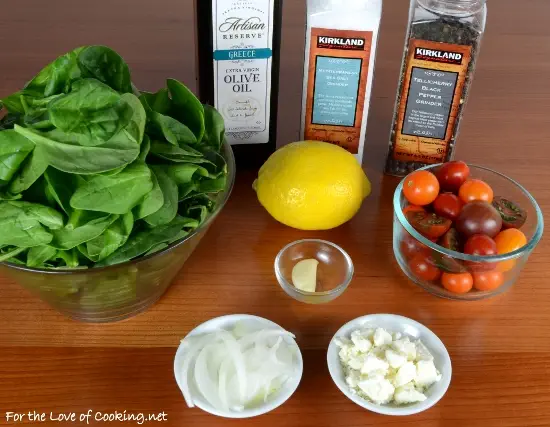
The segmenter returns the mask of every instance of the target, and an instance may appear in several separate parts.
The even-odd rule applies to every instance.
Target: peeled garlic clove
[[[307,259],[299,262],[295,265],[292,271],[292,280],[293,284],[296,288],[306,292],[315,292],[317,284],[317,272],[319,261],[315,259]]]

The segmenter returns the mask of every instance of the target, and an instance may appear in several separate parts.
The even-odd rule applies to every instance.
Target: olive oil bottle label
[[[363,122],[367,83],[373,35],[372,31],[359,31],[312,28],[309,64],[309,71],[304,132],[305,140],[318,140],[332,143],[341,146],[354,154],[358,154]]]
[[[467,72],[471,59],[471,47],[467,46],[421,40],[411,39],[409,48],[401,103],[398,107],[398,120],[393,155],[394,160],[432,164],[445,161],[456,119],[463,104],[462,94]]]
[[[269,143],[270,105],[272,61],[274,0],[213,0],[213,41],[215,106],[221,113],[225,121],[227,139],[232,144]]]

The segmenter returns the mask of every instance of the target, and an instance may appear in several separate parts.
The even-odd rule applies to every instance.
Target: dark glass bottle
[[[248,169],[258,169],[276,149],[277,118],[282,17],[282,8],[283,0],[195,0],[197,27],[198,71],[199,96],[202,102],[215,106],[220,111],[226,123],[226,139],[232,144],[239,168]]]

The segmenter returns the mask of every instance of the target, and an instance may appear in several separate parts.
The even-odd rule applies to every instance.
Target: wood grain
[[[364,163],[375,190],[353,221],[335,230],[319,233],[306,233],[284,227],[272,220],[257,202],[251,187],[254,175],[240,172],[231,200],[165,296],[147,312],[127,321],[109,325],[80,324],[66,319],[8,279],[0,277],[0,424],[8,424],[4,412],[54,412],[119,411],[167,414],[168,421],[151,425],[188,426],[328,426],[517,427],[550,426],[550,288],[547,280],[550,245],[545,238],[533,254],[517,284],[506,294],[484,302],[462,303],[437,299],[411,284],[398,269],[392,255],[392,194],[398,180],[382,176],[402,50],[408,1],[392,0],[385,5]],[[547,215],[550,211],[548,135],[548,112],[550,108],[550,29],[546,23],[550,5],[546,0],[501,0],[490,3],[488,25],[473,90],[457,147],[457,157],[492,167],[518,180],[531,191]],[[118,49],[128,61],[138,86],[152,90],[161,86],[165,77],[178,77],[193,87],[195,75],[191,0],[96,0],[92,2],[20,0],[4,8],[0,17],[0,97],[17,89],[53,57],[80,44],[103,43]],[[242,312],[264,316],[295,332],[305,357],[305,373],[300,388],[287,404],[265,417],[239,422],[219,419],[195,410],[188,410],[172,377],[173,356],[180,339],[197,324],[219,315]],[[325,362],[325,351],[332,335],[342,324],[360,315],[386,312],[409,316],[423,323],[439,335],[449,349],[453,364],[453,379],[448,395],[434,408],[421,415],[397,419],[369,413],[351,403],[332,385]],[[293,301],[281,291],[273,275],[272,262],[281,246],[303,237],[320,237],[344,246],[356,264],[356,278],[343,296],[326,306],[307,306]],[[279,144],[299,138],[305,18],[304,0],[285,2],[281,86]],[[44,426],[57,426],[65,423],[43,422]]]

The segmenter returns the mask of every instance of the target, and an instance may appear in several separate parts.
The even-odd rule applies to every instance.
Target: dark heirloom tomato
[[[461,252],[460,248],[461,248],[460,240],[459,235],[456,229],[452,228],[440,238],[438,244],[441,246],[452,251]]]
[[[482,201],[473,201],[464,206],[455,224],[458,232],[465,236],[467,238],[476,234],[484,234],[492,238],[496,236],[500,231],[502,227],[502,218],[496,209],[489,203]]]
[[[427,281],[433,281],[438,280],[441,274],[440,270],[436,267],[430,257],[422,253],[415,256],[411,259],[409,263],[409,267],[416,278]]]
[[[461,161],[452,161],[442,165],[435,174],[440,184],[442,190],[446,191],[457,192],[464,182],[469,178],[470,170],[467,164]]]
[[[519,229],[524,225],[527,219],[527,212],[516,203],[508,199],[498,196],[493,199],[492,205],[494,206],[501,216],[503,221],[503,227],[507,229],[510,228],[515,228]]]
[[[402,255],[408,260],[412,258],[416,255],[420,253],[429,254],[430,252],[429,248],[420,242],[412,236],[406,231],[403,234],[402,239],[400,243],[400,247]]]
[[[441,193],[434,202],[433,205],[434,212],[439,215],[450,219],[454,221],[458,218],[463,206],[463,202],[455,195],[451,193]]]
[[[433,213],[416,211],[412,212],[408,212],[406,217],[409,222],[418,232],[431,239],[436,239],[440,237],[448,231],[452,224],[452,221]]]

